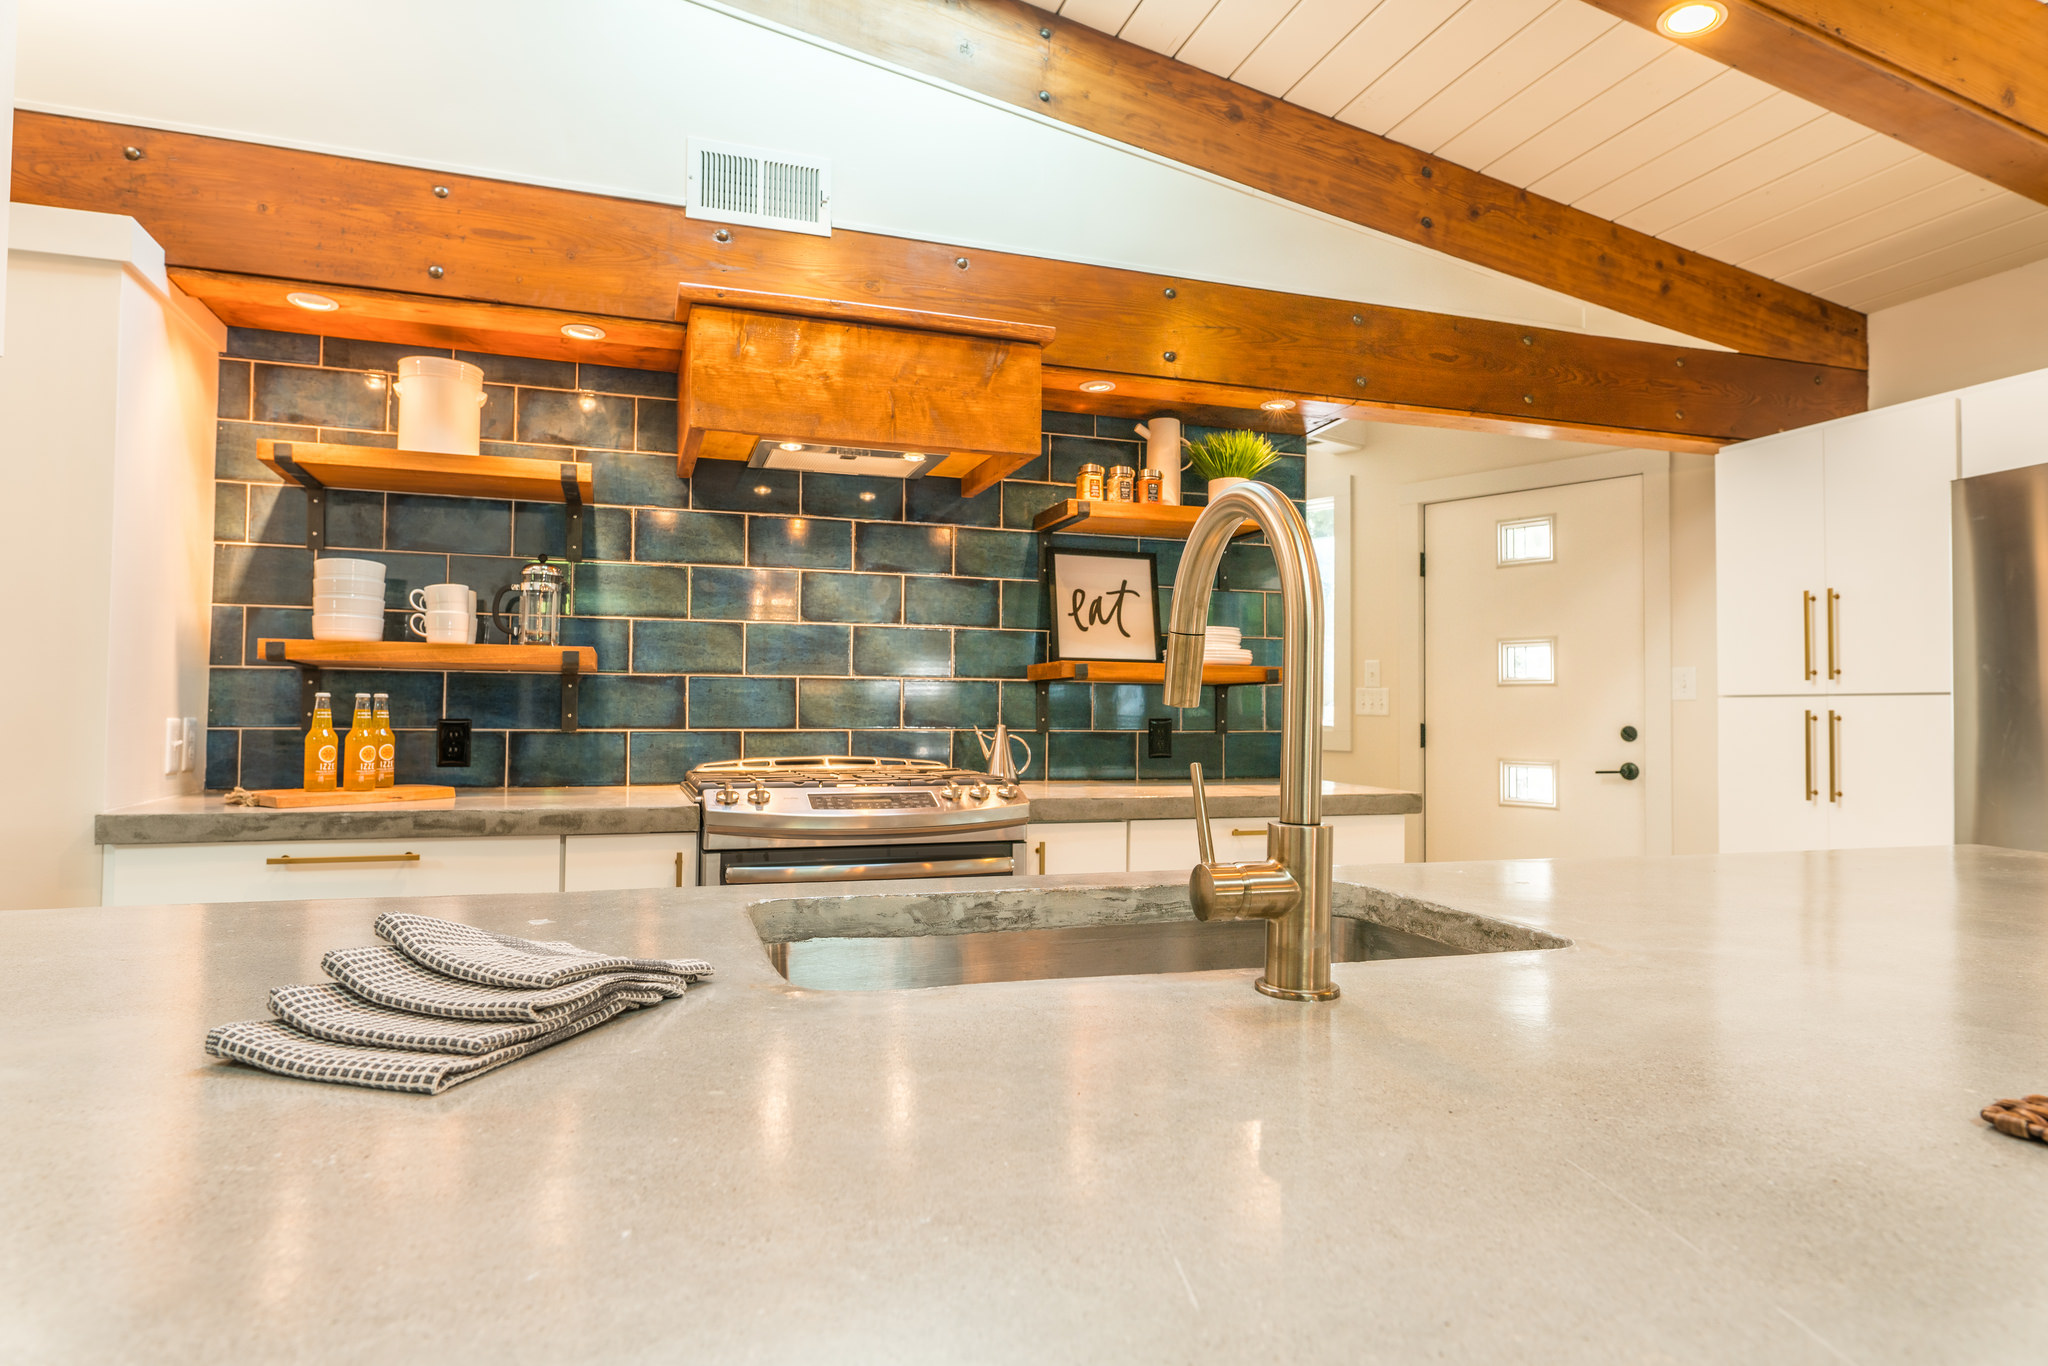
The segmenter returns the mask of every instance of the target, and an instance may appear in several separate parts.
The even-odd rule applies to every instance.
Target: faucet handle
[[[1201,762],[1193,762],[1190,767],[1197,841],[1200,861],[1206,865],[1215,861],[1210,827],[1207,814],[1203,770]]]

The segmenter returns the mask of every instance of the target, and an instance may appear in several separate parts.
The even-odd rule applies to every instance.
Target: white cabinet
[[[1826,701],[1818,697],[1733,697],[1720,700],[1718,718],[1719,840],[1724,853],[1828,848],[1828,803],[1822,787],[1826,778]]]
[[[1951,484],[1959,471],[1959,415],[1970,412],[1972,391],[1874,411],[1726,449],[1716,465],[1720,849],[1728,852],[1950,843],[1953,839]]]
[[[1722,696],[1949,691],[1951,674],[1950,483],[1957,475],[1957,400],[1951,397],[1903,405],[1727,448],[1716,463],[1718,676]]]
[[[1034,823],[1027,826],[1024,864],[1017,869],[1019,875],[1091,874],[1126,871],[1127,865],[1127,828],[1124,822],[1075,822],[1071,823]]]
[[[109,846],[104,852],[102,905],[411,896],[511,892],[556,892],[561,886],[562,840],[552,836],[466,839],[295,841],[251,843]]]
[[[562,890],[567,892],[697,886],[699,882],[698,836],[690,833],[618,835],[572,835],[564,838]]]
[[[1822,612],[1822,677],[1836,693],[1947,693],[1952,685],[1951,483],[1957,476],[1955,399],[1935,399],[1874,412],[1824,425],[1826,592],[1834,595]],[[1825,636],[1831,606],[1833,638]]]
[[[1405,858],[1406,817],[1398,815],[1339,815],[1325,818],[1334,831],[1334,865],[1402,862]],[[1165,871],[1190,869],[1198,857],[1194,820],[1131,821],[1129,843],[1129,871]],[[1232,820],[1212,819],[1210,825],[1216,858],[1227,861],[1253,861],[1267,857],[1267,822],[1257,817]]]
[[[1719,717],[1721,849],[1728,852],[1933,845],[1954,842],[1951,698],[1937,693],[1806,698],[1730,698],[1722,700]]]
[[[1824,663],[1817,653],[1825,587],[1823,445],[1819,430],[1806,429],[1727,448],[1715,460],[1718,644],[1717,674],[1722,695],[1782,694],[1822,691]]]
[[[2048,462],[2048,404],[2048,371],[2039,371],[1962,390],[1960,398],[1960,475],[1965,478]]]

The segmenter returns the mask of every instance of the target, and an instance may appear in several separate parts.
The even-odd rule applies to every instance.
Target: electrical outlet
[[[1697,700],[1697,666],[1677,666],[1672,669],[1671,700]]]
[[[443,719],[437,723],[436,740],[436,762],[438,767],[469,767],[472,761],[472,734],[471,721],[467,719]]]
[[[198,717],[183,717],[182,722],[182,749],[181,772],[191,772],[195,770],[199,744]]]
[[[1365,688],[1376,688],[1381,686],[1381,668],[1379,660],[1367,660],[1360,663],[1358,685]]]
[[[1361,687],[1356,690],[1355,713],[1364,716],[1385,716],[1389,714],[1389,690],[1382,687]]]
[[[164,775],[174,775],[180,772],[184,759],[184,733],[182,717],[166,717],[165,724],[163,771]]]
[[[1159,718],[1147,720],[1147,758],[1172,758],[1172,723],[1170,719]]]

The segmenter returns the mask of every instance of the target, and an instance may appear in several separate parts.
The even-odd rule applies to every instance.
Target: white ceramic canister
[[[397,392],[399,397],[398,442],[399,449],[469,455],[479,454],[481,408],[484,402],[483,373],[478,366],[445,357],[413,356],[399,360]]]

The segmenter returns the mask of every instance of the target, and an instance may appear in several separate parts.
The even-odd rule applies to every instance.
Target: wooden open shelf
[[[1046,507],[1033,521],[1033,531],[1185,540],[1205,507],[1070,499]],[[1256,522],[1245,520],[1235,535],[1246,535],[1258,529]]]
[[[571,498],[586,505],[592,498],[592,465],[578,462],[423,452],[346,444],[261,440],[257,443],[260,461],[289,481],[303,484],[307,476],[325,488],[497,498],[562,503]]]
[[[558,673],[564,671],[564,655],[574,654],[579,674],[596,671],[595,647],[498,644],[434,644],[421,641],[368,642],[262,638],[257,641],[257,656],[267,663],[289,663],[307,667],[478,672]]]
[[[1076,681],[1152,684],[1163,684],[1165,675],[1164,662],[1056,660],[1028,666],[1027,677],[1032,682]],[[1212,686],[1254,685],[1281,682],[1280,668],[1254,665],[1204,665],[1203,684]]]
[[[497,644],[435,644],[422,641],[370,642],[259,638],[256,656],[265,663],[294,665],[299,669],[302,725],[311,725],[316,695],[322,690],[322,671],[331,668],[556,674],[560,682],[560,730],[576,731],[582,677],[596,669],[595,647]]]

